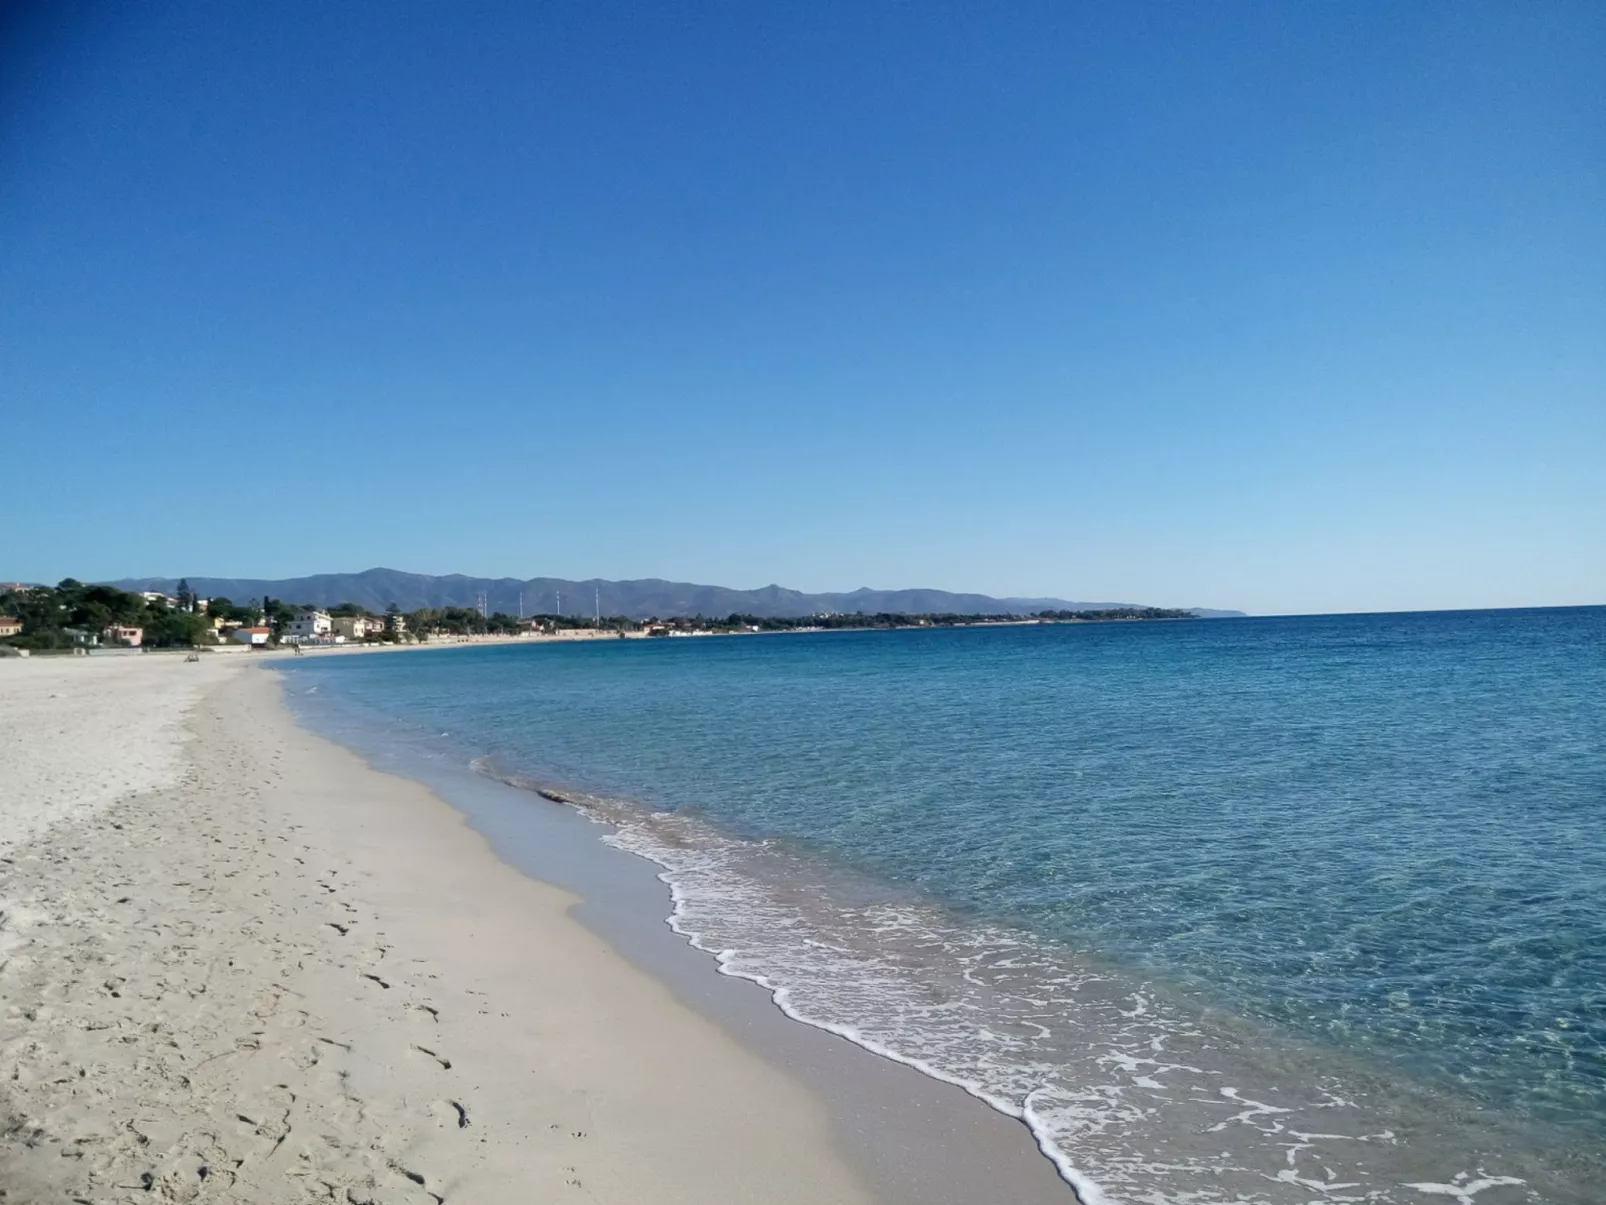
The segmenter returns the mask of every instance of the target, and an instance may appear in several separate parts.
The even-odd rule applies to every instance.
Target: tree
[[[177,585],[176,592],[177,606],[180,611],[194,612],[195,608],[196,597],[187,580],[181,578]]]
[[[144,644],[153,647],[189,647],[200,642],[207,627],[206,619],[191,611],[163,608],[154,613],[144,626]]]
[[[297,609],[280,600],[265,596],[263,610],[265,622],[272,627],[274,639],[278,639],[282,633],[284,626],[294,618]]]
[[[235,605],[229,598],[220,596],[209,601],[207,615],[233,623],[248,624],[253,623],[257,620],[259,613],[255,608],[249,605]]]

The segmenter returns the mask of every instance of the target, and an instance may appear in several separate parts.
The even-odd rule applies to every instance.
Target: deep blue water
[[[776,988],[789,1011],[959,1082],[1030,1121],[1052,1153],[1119,1200],[1452,1200],[1584,1200],[1606,1138],[1606,608],[761,636],[482,648],[391,656],[311,658],[291,664],[292,690],[385,722],[402,738],[432,740],[498,775],[578,790],[621,829],[612,840],[658,861],[677,891],[677,926],[740,972]]]

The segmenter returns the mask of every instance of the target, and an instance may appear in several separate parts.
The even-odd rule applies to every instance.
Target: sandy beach
[[[855,1202],[871,1199],[832,1149],[818,1104],[802,1089],[683,1006],[566,915],[573,898],[512,871],[423,787],[368,771],[359,760],[295,728],[277,706],[272,677],[238,665],[152,657],[13,663],[0,681],[0,718],[8,734],[0,781],[9,849],[3,866],[4,934],[0,1177],[6,1201],[83,1200],[419,1201],[540,1199]]]
[[[0,664],[0,992],[0,1197],[7,1201],[351,1201],[851,1202],[979,1199],[994,1182],[1015,1199],[1071,1199],[1017,1126],[944,1086],[781,1018],[757,990],[707,972],[715,996],[735,991],[736,1015],[724,1025],[626,958],[571,914],[578,897],[513,870],[458,814],[421,785],[372,770],[353,754],[297,727],[280,704],[278,677],[250,658],[42,658]],[[847,1085],[846,1104],[827,1102],[820,1083]],[[754,1041],[770,1028],[782,1035],[765,1058]],[[974,1151],[952,1140],[974,1128]]]

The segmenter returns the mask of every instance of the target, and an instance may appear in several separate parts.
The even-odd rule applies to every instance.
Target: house
[[[340,616],[333,619],[333,631],[349,640],[361,640],[371,634],[376,635],[384,631],[385,625],[383,620],[375,617],[358,615],[359,616]]]
[[[111,625],[103,630],[102,636],[107,642],[124,644],[128,647],[140,647],[143,636],[143,629],[137,626]]]
[[[22,624],[19,618],[8,616],[0,616],[0,638],[19,635],[22,631]]]
[[[272,629],[266,626],[237,627],[230,634],[231,640],[253,647],[266,646],[272,634]]]
[[[406,617],[398,612],[392,612],[387,617],[389,630],[399,636],[403,634],[407,631]]]
[[[311,609],[299,610],[283,625],[282,636],[287,639],[295,640],[327,636],[333,631],[333,621],[328,613]]]

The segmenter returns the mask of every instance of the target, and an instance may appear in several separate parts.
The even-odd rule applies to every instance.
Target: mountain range
[[[1094,610],[1135,605],[1115,602],[1081,602],[1052,598],[1003,598],[930,589],[878,590],[863,588],[844,593],[809,594],[775,585],[750,590],[650,579],[619,581],[540,578],[477,578],[457,574],[433,576],[375,567],[359,573],[317,575],[277,580],[188,576],[189,586],[201,597],[226,597],[238,603],[268,595],[295,604],[330,606],[348,601],[377,612],[393,604],[405,612],[425,607],[473,607],[484,593],[488,612],[587,615],[599,607],[602,614],[634,618],[742,614],[780,618],[823,613],[888,612],[914,614],[1027,614],[1044,610]],[[154,577],[111,582],[124,590],[175,593],[179,578]],[[1242,612],[1194,608],[1203,617],[1236,616]]]

